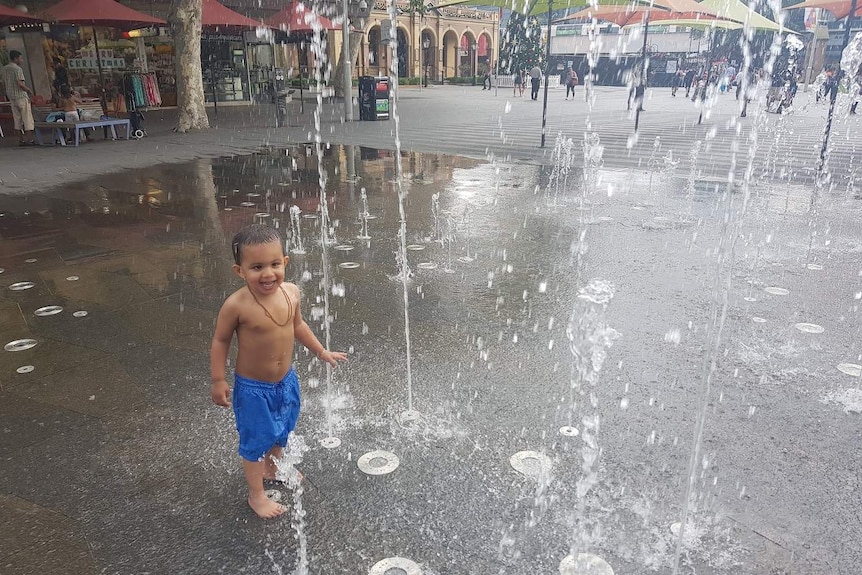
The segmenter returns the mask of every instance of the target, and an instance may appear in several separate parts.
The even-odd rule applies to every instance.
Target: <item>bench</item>
[[[131,126],[130,125],[130,120],[126,119],[110,118],[111,119],[91,120],[84,120],[76,122],[35,122],[35,139],[37,144],[42,145],[46,145],[42,138],[42,131],[47,130],[51,133],[54,141],[59,140],[61,146],[66,146],[66,139],[64,131],[70,129],[74,129],[75,137],[75,141],[74,145],[78,147],[80,143],[80,133],[82,129],[91,128],[102,127],[110,131],[113,141],[118,139],[116,128],[118,126],[124,126],[126,139],[130,139]]]

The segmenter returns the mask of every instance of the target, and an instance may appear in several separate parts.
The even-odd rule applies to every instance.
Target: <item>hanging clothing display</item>
[[[124,75],[123,84],[123,89],[127,103],[127,107],[133,109],[157,107],[162,106],[162,101],[155,72],[145,73],[133,72]]]

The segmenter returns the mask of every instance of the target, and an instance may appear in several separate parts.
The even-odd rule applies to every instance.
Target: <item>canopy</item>
[[[314,16],[313,8],[307,6],[301,2],[295,1],[289,3],[286,7],[265,22],[269,27],[290,33],[305,33],[314,31],[312,24]],[[321,15],[317,15],[320,29],[327,30],[331,30],[339,28],[333,24],[331,20]]]
[[[154,25],[166,25],[165,21],[119,4],[113,0],[64,0],[44,11],[45,19],[52,22],[82,25],[110,27],[128,30]]]
[[[806,0],[800,3],[785,7],[784,10],[790,10],[802,8],[817,8],[824,9],[832,13],[836,19],[840,20],[848,16],[851,10],[851,0]],[[857,1],[857,6],[853,17],[862,17],[862,1]]]
[[[736,30],[744,28],[743,24],[729,20],[715,18],[711,19],[705,18],[696,19],[680,18],[681,19],[672,18],[664,19],[658,18],[654,21],[650,21],[649,26],[653,28],[665,26],[672,26],[698,28],[706,29],[709,28],[716,28],[728,30]],[[629,27],[639,26],[642,24],[634,23],[626,26]]]
[[[436,9],[459,4],[468,4],[486,7],[495,7],[509,9],[528,16],[535,16],[548,13],[549,9],[553,11],[568,9],[579,9],[591,6],[590,0],[444,0],[439,4],[435,5]],[[623,6],[630,6],[634,4],[645,5],[653,8],[683,12],[690,11],[701,11],[712,12],[711,8],[705,9],[693,0],[601,0],[602,6],[616,5]]]
[[[251,29],[263,26],[261,22],[242,15],[224,6],[215,0],[202,0],[202,26],[205,28],[240,28]]]
[[[643,23],[646,14],[651,22],[659,20],[689,20],[698,22],[702,19],[716,20],[716,18],[708,8],[706,12],[702,12],[696,2],[691,0],[691,4],[695,4],[694,11],[679,12],[645,6],[619,5],[601,5],[596,8],[586,8],[566,17],[556,20],[557,23],[566,21],[584,19],[593,19],[610,22],[622,27]]]
[[[41,22],[41,19],[0,4],[0,27],[15,25],[20,24]]]
[[[719,17],[726,20],[730,20],[742,23],[752,29],[757,30],[777,32],[790,32],[784,26],[773,21],[756,12],[748,6],[744,4],[739,0],[704,0],[699,3],[703,6],[712,8]]]

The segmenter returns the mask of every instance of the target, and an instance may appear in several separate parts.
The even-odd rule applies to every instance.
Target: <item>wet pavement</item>
[[[7,573],[293,573],[300,550],[290,518],[262,522],[247,508],[231,413],[210,403],[208,350],[216,313],[225,296],[239,286],[230,269],[229,239],[240,227],[258,220],[279,225],[306,254],[292,253],[288,274],[302,289],[305,320],[322,335],[324,288],[330,293],[332,348],[351,351],[351,362],[335,372],[329,391],[321,365],[300,349],[295,364],[303,383],[304,405],[297,431],[309,448],[303,459],[305,525],[299,541],[307,544],[310,573],[366,573],[383,558],[401,556],[419,563],[424,574],[556,573],[570,549],[596,554],[621,573],[670,573],[677,541],[670,526],[680,518],[698,412],[707,416],[682,562],[684,573],[783,575],[857,572],[859,549],[860,379],[836,368],[842,363],[859,364],[860,204],[854,185],[815,193],[811,187],[758,177],[746,191],[657,160],[641,168],[556,171],[526,164],[481,161],[437,154],[404,153],[409,279],[413,407],[423,415],[417,423],[398,419],[408,405],[402,288],[397,263],[399,214],[393,152],[356,146],[327,146],[323,163],[335,244],[320,245],[318,167],[313,145],[240,156],[164,165],[72,183],[42,194],[0,196],[0,333],[4,343],[32,338],[34,348],[0,353],[0,538],[0,572]],[[545,453],[552,468],[539,482],[512,469],[509,457],[525,449]],[[357,469],[358,457],[375,449],[394,452],[401,465],[389,475],[369,476]],[[579,288],[598,278],[615,294],[605,309],[577,297]],[[719,347],[707,354],[712,300],[728,303]],[[584,466],[583,457],[593,415],[599,415],[597,464]],[[702,394],[704,355],[716,365],[708,395]],[[572,370],[587,357],[582,387],[571,392]],[[337,450],[319,447],[331,427],[343,443]],[[294,204],[302,210],[298,239],[287,214]],[[576,485],[592,477],[598,482],[579,500]],[[46,305],[64,308],[53,316],[34,313]],[[558,434],[564,424],[579,429],[577,437]],[[355,164],[359,181],[347,181],[348,166]],[[361,220],[363,190],[371,219]],[[330,265],[326,277],[321,267],[324,248]],[[370,240],[359,239],[365,222]]]

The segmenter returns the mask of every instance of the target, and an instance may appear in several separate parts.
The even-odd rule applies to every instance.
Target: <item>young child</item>
[[[231,340],[236,332],[238,347],[232,400],[239,437],[239,447],[249,491],[248,503],[261,518],[273,518],[283,513],[286,508],[265,496],[263,479],[275,479],[275,460],[281,457],[290,431],[294,429],[300,408],[300,391],[297,376],[291,364],[294,350],[294,343],[297,339],[320,359],[334,366],[347,358],[346,353],[327,351],[303,320],[300,311],[300,291],[294,284],[285,282],[285,269],[289,259],[285,254],[280,232],[270,227],[254,223],[240,230],[233,239],[234,272],[247,283],[227,298],[219,312],[211,349],[211,399],[218,405],[228,408],[231,404],[231,391],[226,381],[225,370]]]

